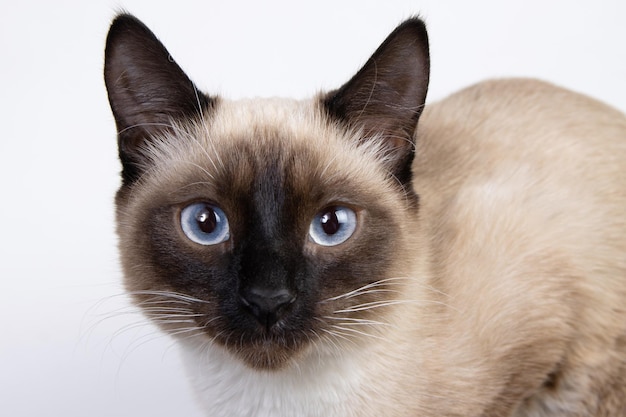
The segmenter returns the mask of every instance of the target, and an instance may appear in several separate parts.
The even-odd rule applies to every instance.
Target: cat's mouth
[[[243,347],[235,352],[243,361],[247,365],[252,368],[262,370],[278,370],[287,367],[299,353],[301,348],[291,343],[288,344],[283,341],[277,341],[268,339]]]
[[[215,340],[246,365],[254,369],[270,371],[279,370],[289,366],[305,349],[306,344],[305,339],[301,336],[282,334],[263,334],[265,335],[250,336],[243,335],[237,339],[233,336],[229,338],[215,338]]]
[[[205,326],[204,331],[212,342],[220,345],[250,368],[269,371],[284,369],[305,351],[312,337],[304,330],[307,326],[303,323],[294,323],[289,320],[279,320],[272,326],[268,326],[259,322],[245,321],[242,316],[238,316],[238,320],[227,320],[223,322],[219,320],[212,321],[210,326]]]

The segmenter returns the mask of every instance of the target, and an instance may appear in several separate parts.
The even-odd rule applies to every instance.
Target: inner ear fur
[[[110,105],[117,125],[119,154],[123,167],[122,176],[125,183],[132,182],[138,178],[144,165],[141,150],[147,141],[157,133],[170,129],[171,120],[203,114],[212,106],[214,100],[199,91],[172,57],[164,46],[144,24],[133,16],[128,14],[120,14],[113,21],[106,40],[104,74]]]

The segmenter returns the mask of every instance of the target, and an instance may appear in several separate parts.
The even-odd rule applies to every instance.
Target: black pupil
[[[320,221],[323,231],[328,235],[333,235],[338,232],[341,226],[336,214],[336,210],[332,209],[325,213],[321,216]]]
[[[201,231],[208,234],[212,233],[216,230],[218,220],[215,211],[206,205],[202,210],[198,212],[196,216],[196,220]]]

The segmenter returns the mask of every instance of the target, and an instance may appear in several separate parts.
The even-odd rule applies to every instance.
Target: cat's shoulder
[[[482,81],[462,89],[441,100],[426,107],[427,111],[448,112],[455,107],[466,110],[473,109],[477,111],[488,111],[492,116],[518,110],[525,109],[525,113],[508,114],[509,119],[513,115],[519,118],[523,118],[524,114],[530,114],[536,117],[540,112],[544,119],[556,119],[561,118],[565,115],[578,116],[583,114],[588,116],[601,114],[619,120],[626,120],[626,116],[618,110],[589,96],[543,80],[531,78],[496,78]]]

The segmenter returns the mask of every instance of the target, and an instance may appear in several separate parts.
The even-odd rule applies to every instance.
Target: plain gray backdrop
[[[289,96],[303,99],[319,90],[337,87],[349,78],[402,19],[418,13],[426,19],[431,34],[432,71],[429,103],[464,86],[488,77],[528,76],[541,78],[591,95],[626,111],[626,3],[622,0],[575,1],[525,0],[518,1],[478,0],[348,1],[326,0],[302,4],[292,1],[156,1],[2,0],[0,11],[0,277],[0,416],[152,416],[200,416],[181,370],[175,345],[142,318],[123,295],[113,223],[113,196],[119,180],[114,126],[102,78],[103,50],[108,24],[121,7],[137,15],[161,38],[182,67],[203,90],[233,98],[249,96]]]

